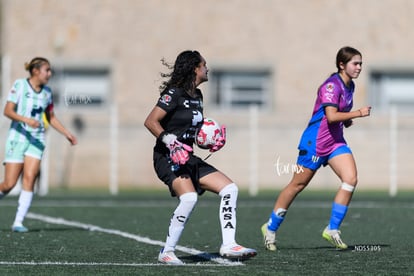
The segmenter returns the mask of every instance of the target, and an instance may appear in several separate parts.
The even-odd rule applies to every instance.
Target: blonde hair
[[[33,74],[33,70],[35,69],[39,69],[44,63],[50,64],[48,60],[46,58],[40,57],[34,57],[29,63],[27,62],[24,64],[25,68],[30,74],[31,75]]]

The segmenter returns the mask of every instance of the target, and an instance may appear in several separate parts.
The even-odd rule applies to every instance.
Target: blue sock
[[[267,227],[268,227],[268,230],[273,231],[277,231],[284,219],[284,217],[276,215],[277,214],[273,211],[269,219]]]
[[[341,205],[337,203],[334,202],[332,206],[332,209],[331,216],[328,228],[331,230],[337,230],[341,224],[347,212],[348,208],[348,206]]]

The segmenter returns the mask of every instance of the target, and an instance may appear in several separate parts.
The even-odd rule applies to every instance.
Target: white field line
[[[153,267],[162,266],[166,266],[165,264],[157,263],[111,263],[103,262],[105,263],[92,262],[88,263],[78,262],[36,262],[33,261],[29,262],[14,262],[0,261],[0,265],[21,266],[25,265],[26,266],[115,266],[138,267],[148,267],[155,266]],[[189,264],[186,263],[185,266],[196,266],[198,267],[203,266],[207,267],[216,266],[224,266],[221,264],[205,264],[201,263]]]
[[[78,208],[94,207],[105,208],[111,208],[115,207],[126,208],[134,207],[138,208],[142,207],[147,208],[163,208],[167,207],[176,208],[176,201],[155,201],[151,200],[139,201],[123,201],[123,202],[108,200],[99,200],[95,201],[81,200],[45,200],[33,201],[33,207],[42,207],[65,208],[69,207]],[[350,203],[351,208],[375,209],[384,208],[399,209],[403,208],[408,209],[414,209],[414,202],[396,202],[392,204],[388,202],[378,201],[355,201]],[[294,203],[294,208],[315,208],[330,209],[332,206],[332,201],[299,201]],[[274,202],[273,200],[266,200],[264,201],[244,202],[242,201],[237,204],[240,207],[252,208],[257,207],[266,207],[273,206]],[[198,207],[205,207],[216,206],[217,202],[201,202],[196,203]],[[1,200],[1,206],[16,206],[16,201],[9,201]]]
[[[129,233],[114,229],[108,229],[98,226],[90,224],[87,224],[75,221],[71,221],[61,218],[52,217],[40,214],[30,212],[27,214],[27,218],[38,220],[48,223],[54,224],[63,225],[84,229],[90,231],[96,231],[119,236],[137,241],[143,243],[153,245],[164,246],[165,243],[157,240],[153,240],[149,238]],[[212,255],[206,252],[200,251],[196,249],[182,246],[177,246],[176,250],[189,254],[194,255],[213,262],[224,265],[243,265],[243,262],[237,262],[226,259]]]

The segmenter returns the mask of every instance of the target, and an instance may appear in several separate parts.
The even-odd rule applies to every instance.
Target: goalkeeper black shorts
[[[203,194],[206,191],[200,187],[199,183],[199,179],[211,173],[218,171],[217,169],[200,158],[190,153],[190,158],[185,165],[179,165],[173,164],[168,154],[158,152],[154,151],[153,160],[154,168],[157,175],[159,179],[165,183],[169,188],[171,196],[176,196],[172,188],[172,184],[174,180],[178,177],[188,175],[191,179],[193,184],[196,191],[199,195]]]

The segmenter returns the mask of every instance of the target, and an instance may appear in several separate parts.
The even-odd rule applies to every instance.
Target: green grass
[[[96,229],[85,229],[64,224],[50,223],[28,217],[24,223],[31,231],[23,234],[11,233],[10,226],[13,220],[17,203],[17,197],[9,197],[0,201],[0,275],[191,275],[327,275],[331,274],[348,275],[413,275],[414,267],[412,260],[414,217],[413,193],[403,193],[392,200],[383,192],[356,193],[347,216],[341,228],[343,239],[351,248],[345,251],[337,251],[321,238],[321,232],[328,222],[333,192],[303,192],[292,205],[284,223],[278,233],[278,252],[269,252],[263,249],[260,227],[266,220],[272,209],[277,191],[267,192],[253,198],[241,193],[238,204],[238,225],[237,239],[240,244],[258,249],[258,256],[237,266],[225,265],[177,250],[177,254],[188,266],[172,267],[157,264],[157,257],[160,246],[138,241],[124,235],[135,237],[146,237],[156,242],[164,242],[170,216],[177,203],[167,192],[129,191],[115,197],[99,194],[54,193],[48,197],[35,197],[30,213],[43,215],[101,227]],[[201,197],[184,232],[179,244],[184,247],[196,249],[214,256],[218,253],[221,240],[218,217],[218,198],[210,193]]]

